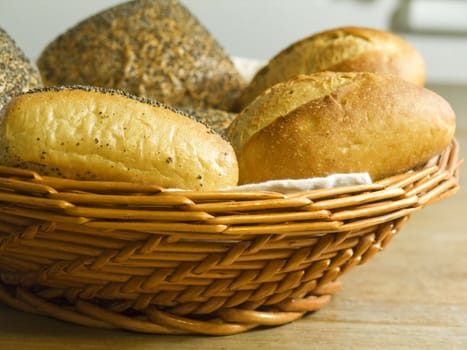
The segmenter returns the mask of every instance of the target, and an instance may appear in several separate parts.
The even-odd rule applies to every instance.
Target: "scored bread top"
[[[14,98],[4,110],[0,126],[0,163],[7,165],[34,169],[40,173],[76,179],[126,181],[150,183],[166,187],[173,187],[197,190],[208,190],[235,185],[239,176],[235,154],[229,143],[202,123],[160,103],[126,94],[120,91],[80,86],[38,89]]]
[[[358,73],[347,73],[335,74],[327,72],[321,72],[309,75],[301,75],[289,80],[275,85],[260,95],[241,112],[238,115],[227,130],[227,136],[232,144],[236,152],[240,152],[244,144],[246,144],[253,135],[280,117],[288,114],[295,109],[310,101],[330,94],[344,85],[352,83]]]

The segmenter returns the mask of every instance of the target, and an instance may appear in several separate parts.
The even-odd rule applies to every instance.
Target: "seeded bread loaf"
[[[16,94],[41,86],[41,78],[38,70],[34,63],[29,60],[6,31],[0,28],[0,109],[7,103],[10,98]]]
[[[123,3],[94,15],[77,24],[51,42],[43,51],[37,61],[45,86],[58,85],[83,84],[124,90],[136,95],[155,99],[169,105],[178,107],[187,106],[191,107],[214,108],[225,110],[230,109],[244,85],[244,81],[227,54],[217,41],[199,21],[178,0],[137,0]]]
[[[181,108],[181,110],[191,115],[208,126],[213,129],[220,134],[224,135],[226,131],[230,125],[237,115],[236,113],[221,110],[217,109],[205,108]]]
[[[241,184],[275,179],[302,178],[325,176],[335,173],[367,172],[376,180],[412,169],[426,162],[445,148],[451,142],[455,129],[455,115],[448,102],[434,92],[405,81],[395,76],[361,72],[355,73],[320,72],[307,76],[302,76],[275,85],[257,98],[239,114],[227,133],[237,153]]]
[[[0,126],[0,164],[35,170],[44,175],[51,175],[75,179],[125,181],[156,184],[162,186],[198,190],[213,190],[238,184],[238,169],[235,154],[229,142],[201,123],[178,111],[153,101],[123,94],[119,91],[79,86],[41,89],[15,97],[2,111]]]
[[[273,85],[282,81],[288,80],[300,74],[309,74],[322,71],[352,72],[350,71],[376,72],[397,75],[403,79],[423,87],[425,80],[425,65],[423,57],[411,44],[396,34],[376,29],[360,27],[341,27],[320,32],[291,44],[272,58],[267,65],[258,71],[250,83],[241,94],[235,105],[235,110],[239,111],[243,108],[257,96]]]

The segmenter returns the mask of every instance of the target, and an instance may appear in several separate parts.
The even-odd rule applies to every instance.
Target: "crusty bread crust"
[[[396,34],[376,29],[361,27],[341,27],[320,32],[296,42],[281,51],[270,60],[266,66],[259,70],[248,86],[243,91],[236,103],[235,110],[239,111],[247,106],[254,98],[273,85],[280,82],[288,80],[300,74],[309,74],[325,70],[341,72],[350,72],[354,71],[375,72],[397,75],[403,79],[423,87],[425,80],[426,69],[423,57],[413,46]]]
[[[329,94],[335,90],[347,84],[352,83],[356,73],[335,74],[321,73],[306,75],[300,75],[290,80],[275,85],[260,95],[240,113],[238,117],[233,120],[227,131],[228,137],[236,151],[239,152],[245,143],[257,132],[271,123],[279,116],[284,116],[288,114],[293,110],[310,101]]]
[[[367,172],[376,180],[411,169],[426,162],[446,147],[452,139],[455,129],[455,115],[448,102],[434,92],[407,82],[394,76],[371,73],[340,73],[324,72],[278,84],[254,101],[251,106],[239,115],[236,124],[240,127],[229,134],[235,141],[236,132],[244,134],[242,129],[252,129],[240,144],[236,144],[240,175],[240,183],[260,182],[265,180],[291,178],[304,178],[329,175],[335,173]],[[307,82],[315,88],[321,79],[324,87],[321,94],[310,94],[308,101],[304,98],[287,110],[274,113],[275,107],[269,108],[269,96],[273,105],[279,103],[275,98],[290,91],[303,90]],[[263,105],[268,112],[268,121],[262,125],[260,114],[251,115],[249,111],[259,111]],[[329,82],[335,82],[333,88],[329,88]]]
[[[107,180],[149,183],[162,186],[198,190],[211,190],[237,185],[238,169],[235,154],[231,146],[227,141],[203,124],[162,104],[124,94],[120,91],[75,86],[39,90],[16,97],[5,108],[0,125],[0,164],[37,170],[42,174],[85,180]]]

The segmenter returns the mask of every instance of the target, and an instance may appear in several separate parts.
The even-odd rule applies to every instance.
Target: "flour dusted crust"
[[[58,85],[81,84],[121,89],[136,95],[155,99],[172,106],[182,106],[223,109],[228,111],[245,83],[227,54],[217,41],[199,21],[178,0],[137,0],[123,3],[96,14],[77,24],[51,42],[43,51],[37,61],[46,86]]]
[[[372,73],[343,73],[324,72],[300,77],[274,86],[256,99],[237,117],[228,132],[238,157],[241,184],[274,179],[318,177],[338,173],[352,173],[367,172],[376,180],[412,169],[426,162],[445,148],[451,142],[455,129],[455,115],[448,102],[435,93],[394,76]]]
[[[272,58],[267,65],[258,71],[250,83],[244,90],[235,104],[235,110],[239,111],[247,106],[252,100],[274,84],[291,79],[300,74],[310,74],[321,71],[352,72],[375,72],[394,75],[420,86],[424,86],[426,69],[423,57],[411,44],[396,34],[377,29],[361,27],[340,27],[320,32],[291,44]]]
[[[238,176],[237,162],[233,149],[227,141],[203,124],[173,109],[152,101],[127,95],[119,91],[80,86],[39,89],[14,98],[3,111],[3,116],[0,125],[0,164],[36,170],[41,174],[86,180],[105,180],[149,183],[162,186],[198,190],[213,190],[237,184]]]

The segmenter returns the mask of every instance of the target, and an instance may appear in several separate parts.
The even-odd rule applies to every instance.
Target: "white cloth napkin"
[[[224,190],[255,191],[270,191],[282,193],[287,193],[305,191],[317,189],[330,188],[341,186],[360,185],[372,184],[371,176],[367,173],[351,173],[349,174],[335,174],[324,177],[320,177],[305,179],[296,179],[274,180],[258,183],[248,184],[225,188]]]

